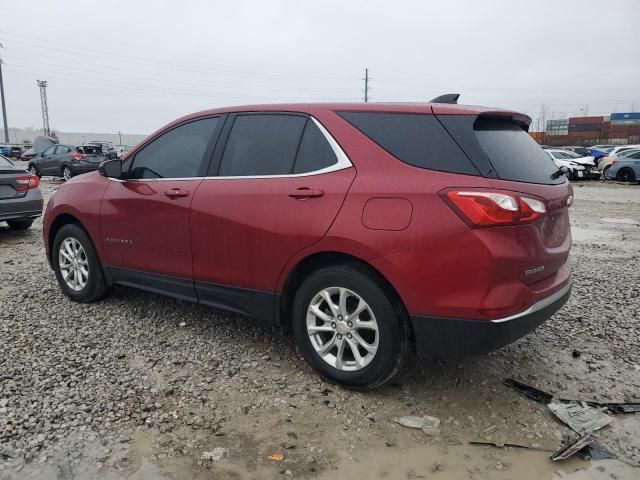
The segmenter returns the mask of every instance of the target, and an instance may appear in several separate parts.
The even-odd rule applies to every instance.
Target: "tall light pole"
[[[9,131],[7,120],[4,89],[4,84],[2,74],[2,66],[3,62],[0,56],[0,93],[2,110],[4,131],[5,143],[9,143]],[[4,48],[1,43],[0,48]]]
[[[40,89],[41,106],[42,110],[43,125],[44,135],[46,136],[50,136],[49,118],[48,111],[46,91],[47,83],[46,81],[37,80],[37,84]]]

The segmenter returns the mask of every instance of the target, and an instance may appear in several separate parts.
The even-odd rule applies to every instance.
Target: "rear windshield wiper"
[[[554,179],[556,179],[563,175],[567,175],[566,174],[568,170],[567,167],[566,167],[562,166],[564,167],[560,167],[557,171],[552,174],[551,173],[551,178]]]

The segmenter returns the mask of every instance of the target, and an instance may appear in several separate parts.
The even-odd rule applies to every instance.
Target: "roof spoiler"
[[[455,93],[453,94],[447,94],[441,95],[433,99],[428,103],[456,104],[460,96],[460,94]]]

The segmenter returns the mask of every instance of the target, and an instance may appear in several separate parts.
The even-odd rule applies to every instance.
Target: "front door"
[[[212,141],[218,131],[219,117],[208,117],[182,124],[162,133],[144,146],[124,164],[125,178],[111,182],[104,195],[101,210],[101,226],[103,249],[103,261],[113,279],[151,290],[159,290],[183,298],[195,299],[192,283],[192,259],[189,223],[189,213],[194,194],[200,184],[212,152]]]
[[[38,162],[38,168],[40,175],[58,175],[61,173],[59,171],[55,172],[53,166],[55,162],[55,151],[58,145],[52,145],[43,151]]]
[[[286,114],[242,114],[229,119],[232,126],[224,146],[220,146],[212,166],[216,169],[200,186],[192,204],[191,225],[195,285],[201,302],[232,308],[259,318],[270,318],[273,312],[273,301],[278,278],[287,262],[299,251],[321,239],[333,221],[355,176],[355,170],[337,144],[315,120],[307,116]]]

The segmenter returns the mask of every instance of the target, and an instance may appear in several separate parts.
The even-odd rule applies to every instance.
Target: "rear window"
[[[443,127],[435,116],[422,114],[405,114],[370,112],[341,112],[339,115],[396,158],[411,165],[422,168],[462,174],[479,175],[478,171],[465,154]]]
[[[551,177],[558,169],[531,136],[518,125],[508,121],[489,119],[481,119],[476,122],[475,133],[481,147],[494,167],[497,174],[500,179],[532,183],[540,183],[545,184],[562,183],[566,180],[562,175],[558,178]]]

